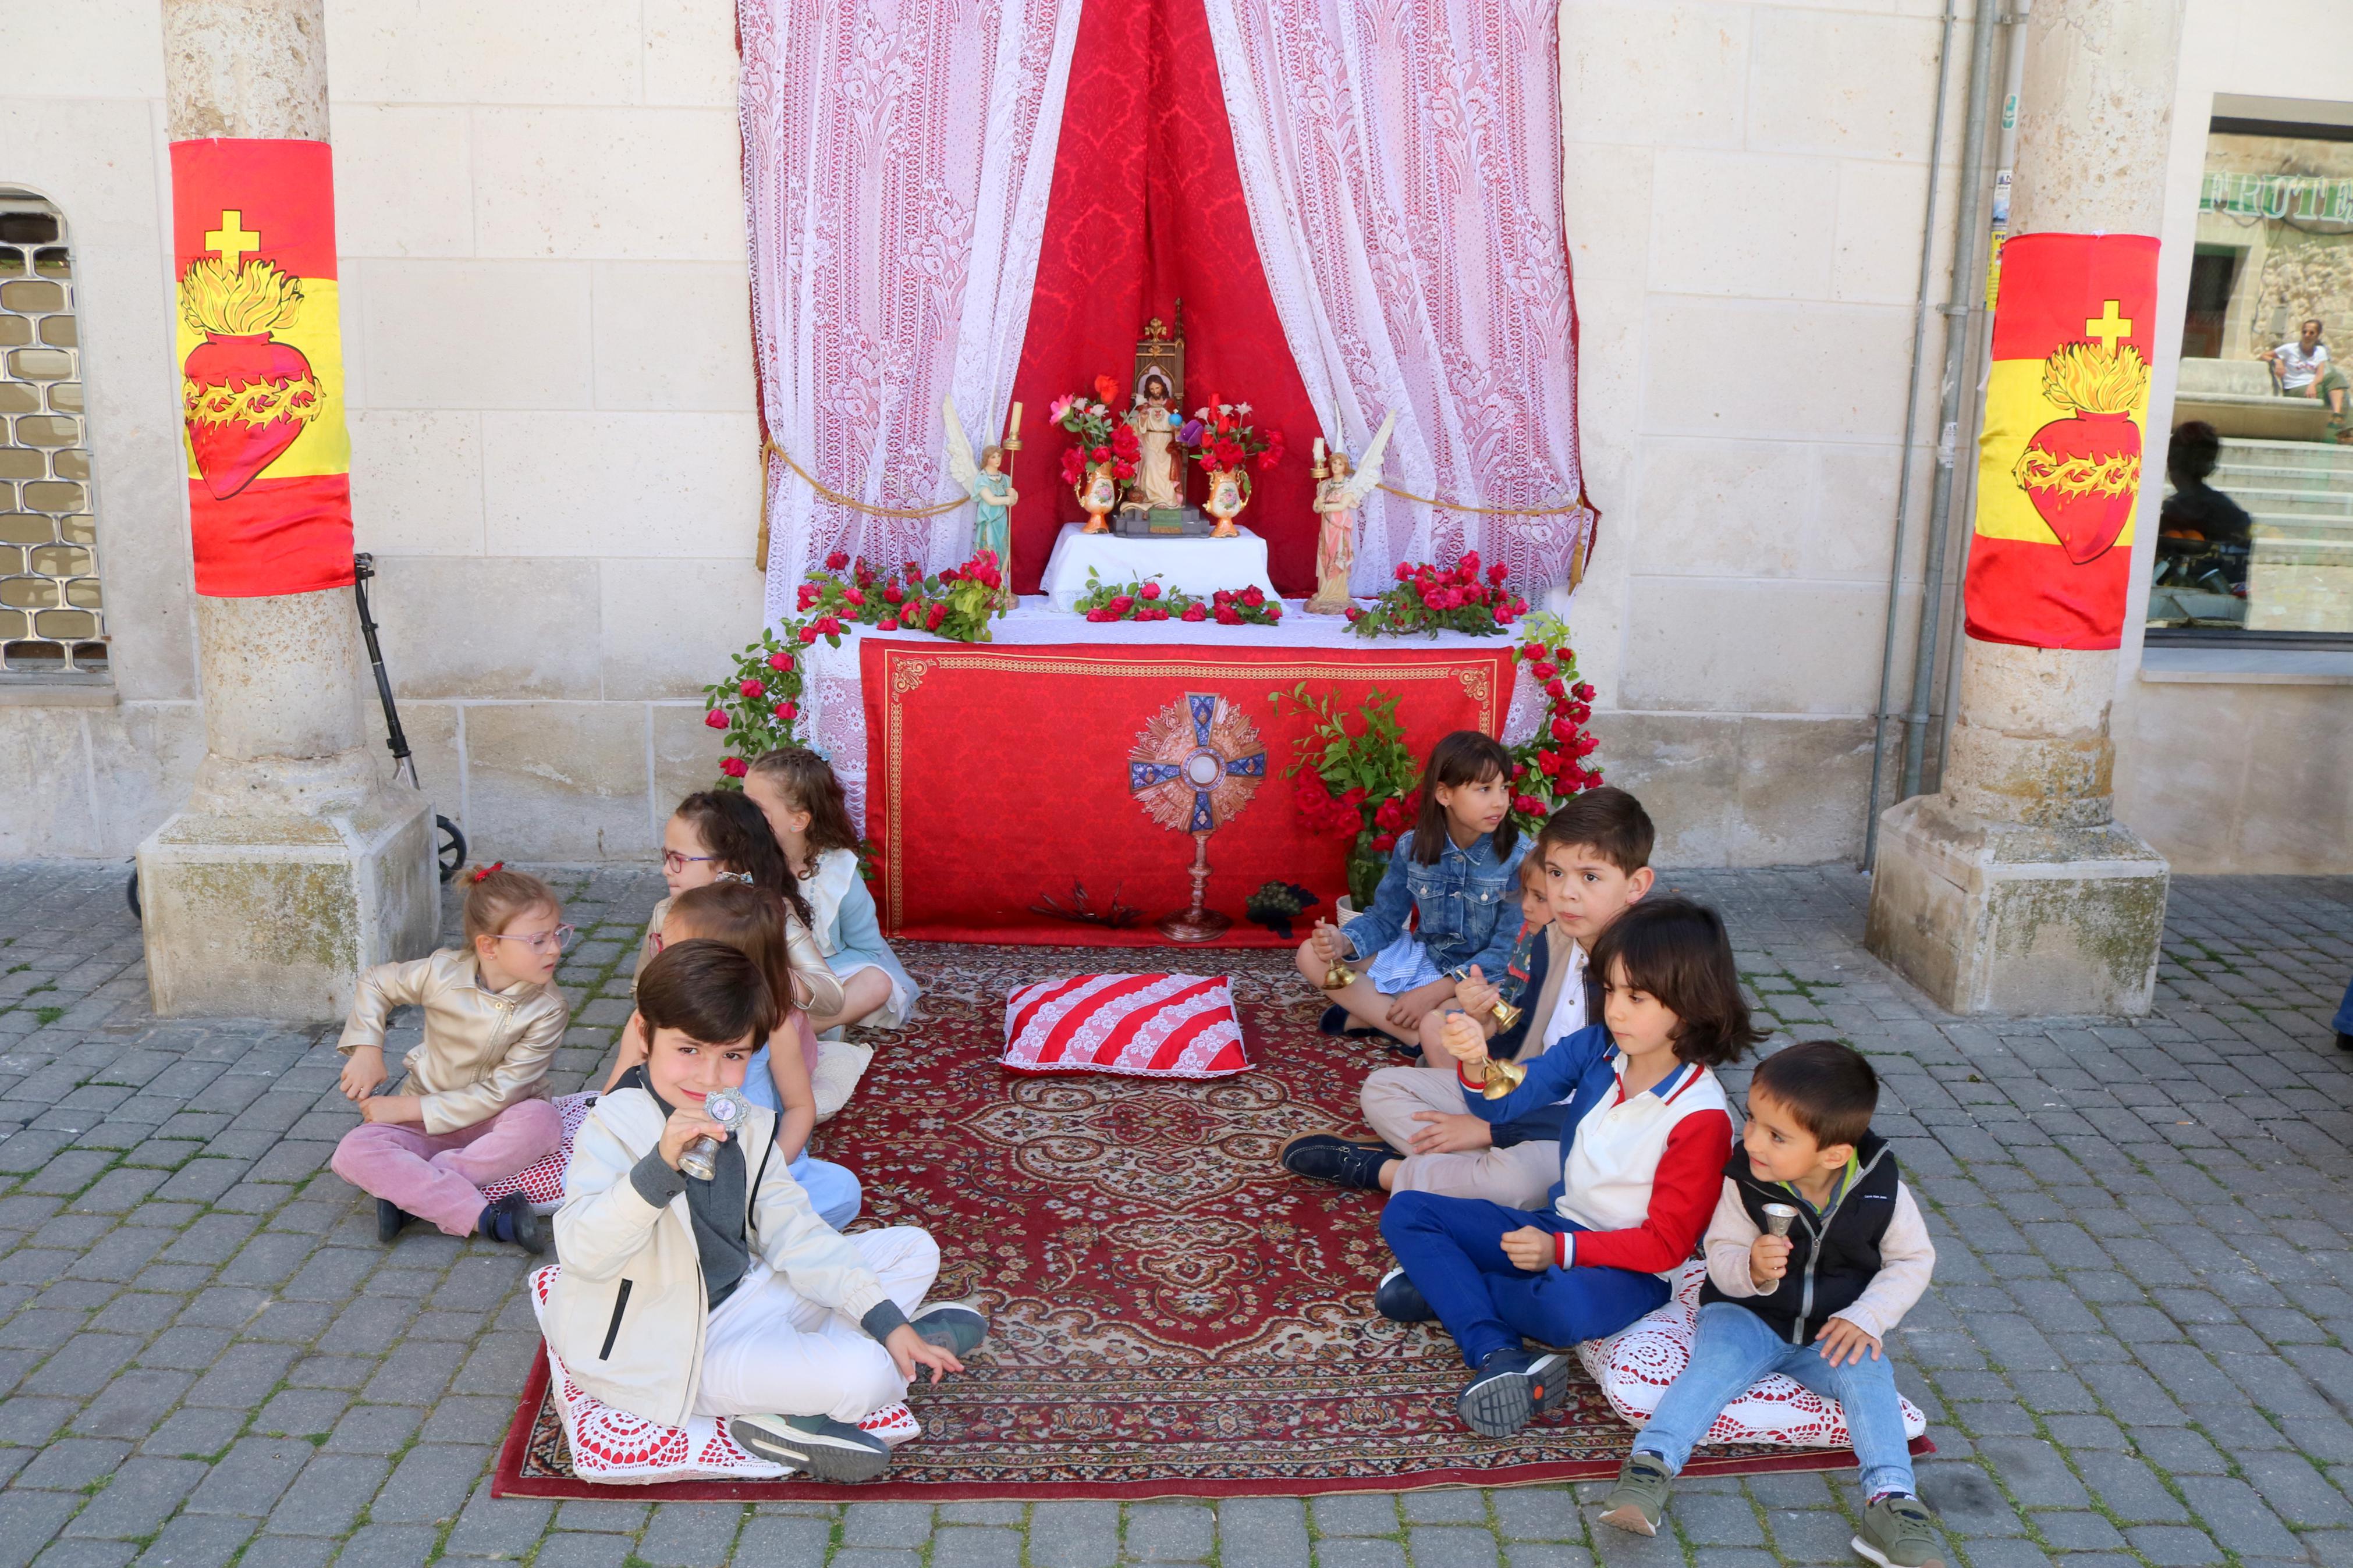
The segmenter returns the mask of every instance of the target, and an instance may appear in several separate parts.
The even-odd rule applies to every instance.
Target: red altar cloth
[[[876,897],[885,934],[918,940],[1145,945],[1166,942],[1151,923],[1189,904],[1194,838],[1158,824],[1130,792],[1130,757],[1150,721],[1192,696],[1219,696],[1249,721],[1264,752],[1264,773],[1251,796],[1208,839],[1208,907],[1234,920],[1221,945],[1283,946],[1285,940],[1244,918],[1245,900],[1266,881],[1299,882],[1322,900],[1303,919],[1329,918],[1345,887],[1345,844],[1305,829],[1287,773],[1310,721],[1271,699],[1303,681],[1354,710],[1374,687],[1397,695],[1409,745],[1419,755],[1457,728],[1501,733],[1514,679],[1512,647],[1347,649],[1079,644],[996,647],[865,637],[860,647],[868,743],[868,837],[878,851]],[[1125,931],[1034,911],[1042,900],[1070,906],[1080,884],[1098,910],[1117,900],[1141,912]]]

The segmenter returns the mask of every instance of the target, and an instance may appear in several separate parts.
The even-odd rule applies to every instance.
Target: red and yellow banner
[[[1980,640],[2052,648],[2114,649],[2120,642],[2143,463],[2156,300],[2157,239],[2151,237],[2037,234],[2009,239],[2003,247],[1982,435],[1975,527],[1965,587],[1967,633]]]
[[[299,593],[349,585],[354,578],[330,147],[308,140],[215,139],[172,143],[174,257],[179,295],[178,333],[196,591],[210,596],[244,597]]]

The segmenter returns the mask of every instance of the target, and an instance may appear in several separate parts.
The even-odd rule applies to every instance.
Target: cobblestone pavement
[[[544,1568],[667,1564],[1088,1568],[1126,1561],[1442,1568],[1851,1562],[1852,1483],[1798,1474],[1683,1485],[1657,1542],[1588,1528],[1568,1489],[1143,1504],[756,1506],[492,1500],[486,1478],[533,1350],[519,1253],[413,1232],[389,1251],[374,1242],[371,1211],[323,1166],[353,1114],[335,1093],[331,1030],[152,1018],[118,867],[0,866],[0,1568],[367,1566],[527,1556]],[[1838,1035],[1871,1051],[1887,1079],[1882,1121],[1929,1212],[1940,1253],[1936,1285],[1896,1336],[1904,1387],[1929,1411],[1939,1452],[1922,1479],[1970,1568],[2033,1563],[2353,1563],[2353,1200],[2352,1061],[2335,1051],[2327,1021],[2353,963],[2353,879],[2177,881],[2158,1013],[2149,1019],[1962,1023],[1937,1014],[1861,952],[1862,879],[1839,869],[1684,874],[1668,879],[1725,906],[1757,998],[1788,1036]],[[557,1071],[564,1090],[594,1070],[627,1011],[619,969],[659,885],[650,874],[557,872],[582,941],[562,973],[578,1013]]]

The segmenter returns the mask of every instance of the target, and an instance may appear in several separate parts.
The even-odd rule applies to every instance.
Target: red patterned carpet
[[[1231,977],[1255,1071],[1211,1083],[1175,1083],[1096,1076],[1014,1077],[998,1068],[1006,993],[1049,974],[1102,969],[1139,955],[1092,950],[913,944],[900,950],[926,990],[918,1025],[883,1041],[855,1099],[818,1137],[818,1152],[855,1168],[866,1185],[865,1224],[921,1224],[941,1240],[946,1262],[934,1299],[974,1298],[994,1325],[965,1377],[910,1395],[925,1435],[900,1449],[885,1479],[852,1489],[797,1481],[626,1488],[647,1498],[950,1500],[1278,1495],[1549,1481],[1614,1475],[1631,1433],[1582,1375],[1567,1408],[1511,1441],[1484,1440],[1462,1426],[1451,1402],[1466,1373],[1443,1331],[1377,1319],[1369,1292],[1390,1262],[1369,1198],[1288,1176],[1273,1161],[1284,1140],[1304,1131],[1356,1126],[1355,1094],[1366,1069],[1391,1060],[1371,1042],[1326,1038],[1286,953],[1222,951],[1185,955]],[[616,1496],[625,1489],[573,1479],[540,1363],[499,1470],[505,1496]],[[1694,1472],[1843,1467],[1848,1453],[1713,1450]]]

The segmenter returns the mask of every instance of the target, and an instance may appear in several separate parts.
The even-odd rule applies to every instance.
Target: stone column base
[[[2167,860],[2129,829],[2118,824],[2080,828],[2039,828],[1990,823],[1961,812],[1945,796],[1926,795],[1903,802],[1882,815],[1866,934],[1867,946],[1950,1012],[2012,1016],[2147,1014],[2152,1004],[2169,876]]]
[[[338,1019],[348,1014],[360,970],[369,965],[427,954],[440,925],[431,805],[416,792],[378,788],[350,808],[320,815],[261,811],[223,816],[185,811],[166,821],[137,851],[142,927],[152,1004],[157,1016],[235,1016],[302,1021]]]

